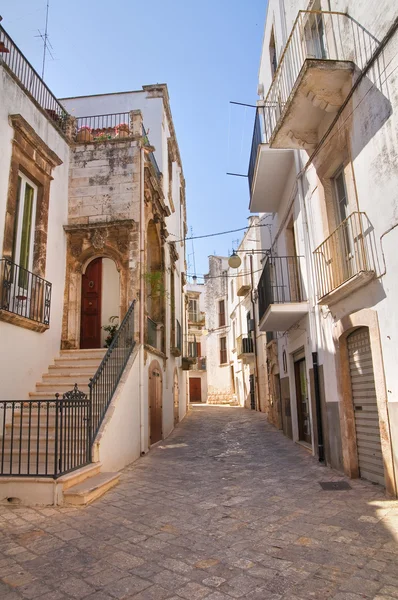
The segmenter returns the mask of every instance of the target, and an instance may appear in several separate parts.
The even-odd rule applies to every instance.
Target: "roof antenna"
[[[47,52],[54,61],[54,58],[50,50],[50,47],[53,51],[53,48],[49,40],[48,31],[48,26],[49,4],[49,0],[47,0],[46,11],[45,31],[43,35],[39,29],[38,32],[40,34],[34,37],[40,37],[43,41],[43,55],[42,70],[42,74],[41,76],[44,80],[44,75],[46,58]]]

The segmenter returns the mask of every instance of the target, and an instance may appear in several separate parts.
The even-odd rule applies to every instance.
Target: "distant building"
[[[187,284],[186,289],[188,304],[188,313],[187,356],[194,360],[188,374],[189,378],[189,399],[191,403],[207,401],[207,346],[205,318],[205,284],[197,282],[197,278],[193,276],[193,282]]]

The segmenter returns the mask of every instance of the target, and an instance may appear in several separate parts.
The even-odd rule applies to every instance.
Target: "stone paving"
[[[353,489],[344,491],[323,491],[318,482],[342,479],[339,475],[317,463],[304,448],[294,444],[266,423],[264,415],[241,409],[203,406],[194,409],[168,439],[123,472],[120,485],[86,509],[0,507],[0,600],[34,599],[47,600],[77,599],[98,600],[124,599],[145,600],[226,600],[243,598],[250,600],[295,600],[311,598],[317,600],[398,599],[398,503],[387,499],[381,488],[362,481],[349,481]]]

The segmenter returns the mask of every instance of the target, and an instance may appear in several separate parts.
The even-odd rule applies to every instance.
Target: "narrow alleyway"
[[[200,407],[194,409],[169,438],[123,473],[120,485],[87,509],[0,507],[0,599],[38,598],[42,600],[60,600],[66,598],[101,600],[132,598],[136,600],[201,600],[228,600],[235,597],[253,600],[308,599],[359,600],[365,598],[391,600],[398,598],[398,547],[396,543],[398,526],[398,504],[385,498],[382,488],[360,481],[349,481],[351,489],[343,491],[323,491],[320,482],[342,479],[327,468],[321,466],[302,448],[294,444],[266,423],[264,415],[236,408]]]

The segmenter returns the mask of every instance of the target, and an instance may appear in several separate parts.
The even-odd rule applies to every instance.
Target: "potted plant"
[[[130,129],[128,124],[126,123],[121,123],[117,125],[116,124],[115,131],[116,137],[122,138],[123,137],[128,137],[130,134]]]
[[[110,324],[102,327],[102,329],[108,333],[107,337],[105,339],[105,343],[104,347],[109,348],[114,338],[119,327],[119,322],[118,324],[119,317],[117,316],[112,316],[108,319]]]
[[[78,142],[88,142],[92,141],[92,129],[88,126],[83,126],[78,129],[77,134],[77,138],[76,138]]]
[[[111,139],[112,139],[112,135],[103,130],[100,130],[94,137],[94,141],[105,141]]]

